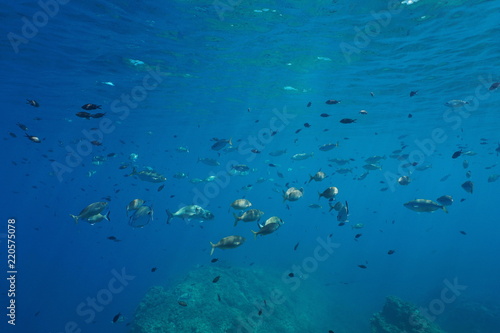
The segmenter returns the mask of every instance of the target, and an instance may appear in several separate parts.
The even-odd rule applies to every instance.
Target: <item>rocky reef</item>
[[[255,268],[250,269],[233,267],[212,266],[198,268],[189,272],[180,282],[169,288],[155,286],[149,290],[137,308],[130,333],[182,333],[186,332],[195,333],[217,332],[224,333],[302,332],[312,332],[321,331],[315,325],[320,316],[326,316],[311,297],[315,284],[301,281],[298,288],[290,288],[297,285],[282,280],[284,272],[276,272]]]
[[[490,333],[498,333],[500,326],[500,304],[496,301],[484,301],[488,297],[483,297],[481,301],[477,300],[459,299],[454,304],[450,305],[450,309],[443,314],[442,326],[454,333],[469,333],[473,332]]]
[[[386,302],[382,311],[373,315],[371,319],[371,329],[372,333],[445,333],[435,323],[431,322],[419,313],[417,306],[407,302],[405,302],[394,296],[390,296],[386,298]]]

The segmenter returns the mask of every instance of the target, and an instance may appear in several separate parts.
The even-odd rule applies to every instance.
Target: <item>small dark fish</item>
[[[306,123],[305,122],[304,127],[309,128],[312,126],[308,123]]]
[[[340,120],[340,123],[347,124],[348,124],[356,122],[356,119],[344,118]]]
[[[328,333],[336,333],[332,330],[329,330]]]
[[[181,300],[182,301],[178,301],[178,304],[184,307],[188,306],[187,305],[187,303],[186,302]]]
[[[271,136],[273,136],[277,134],[279,132],[277,131],[272,131],[271,134]]]
[[[120,240],[114,236],[110,236],[108,237],[107,238],[107,239],[117,242],[121,241]]]
[[[106,114],[104,113],[94,113],[96,114],[92,114],[91,117],[94,118],[100,118],[104,116]]]
[[[500,82],[496,82],[492,84],[489,89],[491,91],[496,89],[500,86]]]
[[[151,272],[155,272],[157,269],[157,267],[153,267],[152,269],[151,267]]]
[[[269,163],[268,166],[273,167],[277,167],[275,164],[271,163]]]
[[[299,133],[302,129],[299,129],[295,131],[295,134]]]
[[[277,173],[278,177],[283,178],[284,178],[284,175],[280,172],[278,171]]]
[[[325,103],[329,105],[337,104],[341,102],[340,100],[336,100],[330,99],[331,100],[327,100]]]
[[[78,117],[88,119],[89,119],[93,116],[90,113],[86,112],[77,112],[75,115]]]
[[[82,109],[86,110],[90,110],[101,109],[101,105],[92,104],[88,103],[90,104],[86,104],[81,107]]]
[[[211,259],[211,263],[214,263],[218,261],[220,259],[216,258],[212,258],[214,259]]]
[[[298,250],[297,249],[299,245],[299,242],[294,246],[294,250]]]
[[[386,253],[389,255],[391,255],[395,253],[395,250],[390,250]]]
[[[112,323],[116,323],[120,318],[122,316],[121,313],[119,313],[115,315],[112,320]]]
[[[96,140],[89,142],[93,145],[98,146],[102,146],[102,143]]]
[[[344,226],[345,224],[345,222],[341,222],[337,225],[340,226]]]
[[[362,234],[360,233],[356,234],[355,237],[356,239],[362,236]]]
[[[468,234],[464,231],[459,231],[462,235],[466,235]]]
[[[409,115],[406,117],[411,118],[414,116],[412,114],[407,114]]]
[[[452,159],[455,159],[459,157],[460,155],[461,157],[462,151],[463,150],[459,150],[459,151],[454,152],[452,156]]]
[[[264,305],[268,306],[267,305],[267,301],[265,300],[264,300]]]
[[[260,150],[256,149],[252,149],[251,152],[254,153],[259,154],[262,152]]]
[[[26,125],[19,123],[16,124],[16,125],[23,130],[26,131],[28,130],[28,127]]]
[[[374,97],[375,96],[374,92],[370,92],[371,97]]]
[[[221,302],[221,298],[219,294],[217,294],[218,300],[220,302]]]
[[[213,279],[212,283],[217,283],[219,281],[220,277],[221,276],[217,276]]]
[[[30,100],[28,99],[26,104],[28,104],[34,107],[38,107],[40,106],[38,102],[34,100]]]
[[[418,91],[419,90],[415,91],[411,91],[410,93],[410,97],[412,97],[416,95],[417,95]]]
[[[14,138],[17,138],[17,135],[15,133],[9,132],[9,135]]]
[[[35,143],[41,143],[41,139],[35,136],[31,136],[26,133],[25,136],[31,141]]]
[[[312,102],[308,102],[307,107],[310,107],[312,104]]]
[[[330,115],[325,113],[323,113],[319,116],[324,117],[330,117]]]
[[[288,276],[290,277],[294,277],[294,273],[289,273]]]
[[[116,153],[111,153],[107,154],[107,157],[112,157],[116,156]]]
[[[368,267],[365,265],[360,264],[362,265],[358,265],[359,268],[365,269]]]
[[[119,169],[122,170],[128,168],[128,165],[123,165],[119,166]]]
[[[157,190],[158,193],[159,191],[160,193],[161,189],[162,191],[165,185],[164,184],[160,186],[159,186]]]
[[[260,309],[258,313],[259,316],[262,315],[262,309]]]

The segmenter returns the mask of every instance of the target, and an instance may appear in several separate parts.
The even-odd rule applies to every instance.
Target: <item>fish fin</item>
[[[232,138],[230,138],[228,142],[231,147],[233,145],[232,140]]]
[[[212,255],[214,251],[216,246],[211,241],[210,243],[212,248],[211,249],[210,255]]]
[[[171,219],[175,216],[167,209],[166,208],[167,218],[166,224],[170,224]]]
[[[78,222],[79,216],[74,216],[76,215],[69,214],[74,220],[76,225]]]
[[[442,206],[443,211],[446,213],[448,213],[448,211],[446,207],[447,206]]]
[[[254,239],[258,238],[257,237],[258,232],[256,232],[252,230],[251,231],[254,235]]]
[[[128,175],[126,176],[129,177],[137,174],[137,170],[135,166],[133,166],[132,172]]]
[[[238,215],[234,213],[233,214],[233,215],[235,219],[234,226],[237,226],[237,224],[240,219]]]

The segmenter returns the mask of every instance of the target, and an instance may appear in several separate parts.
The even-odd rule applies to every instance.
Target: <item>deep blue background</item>
[[[482,82],[499,81],[500,4],[493,1],[450,1],[444,6],[421,1],[400,10],[349,59],[341,51],[342,45],[355,46],[356,31],[375,21],[371,13],[387,10],[387,1],[315,1],[313,5],[295,1],[243,1],[220,17],[211,3],[174,1],[72,1],[64,5],[14,52],[9,33],[23,36],[23,25],[42,9],[34,0],[3,4],[0,10],[2,42],[0,46],[2,106],[2,230],[4,236],[8,217],[17,219],[17,331],[22,332],[62,332],[67,321],[75,321],[83,332],[124,332],[126,324],[114,325],[109,322],[120,311],[130,323],[139,300],[152,285],[169,285],[190,269],[209,263],[209,243],[231,234],[246,236],[248,242],[236,250],[215,253],[234,266],[251,264],[285,270],[312,254],[317,238],[332,235],[341,246],[329,260],[320,264],[314,275],[333,303],[320,305],[344,309],[343,318],[359,332],[368,331],[369,315],[381,309],[386,295],[397,295],[422,307],[441,294],[444,278],[469,286],[464,297],[498,304],[498,251],[499,215],[498,183],[486,181],[490,175],[500,173],[496,149],[499,142],[499,91],[488,92]],[[53,162],[65,163],[67,149],[86,141],[82,131],[99,126],[99,119],[86,120],[74,116],[86,102],[100,104],[115,127],[71,173],[65,173],[60,182],[54,174]],[[277,233],[254,241],[249,230],[256,226],[242,223],[235,228],[228,204],[243,195],[268,216],[278,215],[287,222]],[[399,161],[388,156],[405,145],[404,153],[420,152],[418,143],[429,139],[436,128],[441,128],[447,137],[419,162],[432,168],[411,173],[412,184],[386,189],[389,174],[398,174]],[[230,138],[239,146],[269,129],[275,111],[286,109],[294,118],[254,154],[245,151],[218,154],[210,149],[213,137]],[[75,312],[78,305],[107,286],[116,269],[136,277],[89,324]],[[194,201],[198,192],[208,195],[205,207],[217,216],[200,228],[198,222],[165,224],[165,209],[175,210]],[[326,199],[320,199],[321,210],[306,207],[318,202],[316,193],[329,186],[339,187],[338,200],[349,201],[351,223],[365,223],[365,229],[353,231],[349,225],[338,227],[335,215],[328,213]],[[162,82],[121,120],[112,103],[141,85],[150,68],[161,70]],[[171,177],[177,172],[187,172],[190,178],[204,178],[224,170],[233,160],[253,168],[249,175],[231,177],[227,185],[195,184]],[[155,220],[143,229],[133,229],[126,224],[125,205],[134,198],[142,198],[155,207]],[[89,204],[110,196],[111,221],[91,226],[84,222],[75,225],[70,217]],[[132,170],[117,168],[136,152],[139,171],[148,165],[168,178],[161,193],[156,185],[125,176]],[[456,198],[448,212],[418,213],[403,208],[403,203],[416,198],[435,199],[446,193]],[[481,98],[458,126],[444,120],[446,100]],[[386,156],[382,171],[372,171],[364,181],[354,179],[363,173],[364,158],[374,155]],[[283,205],[281,195],[286,183],[306,188],[302,200]],[[352,174],[340,175],[328,158],[351,158]],[[460,186],[466,179],[462,161],[468,159],[475,193],[467,194]],[[16,122],[29,126],[28,133],[44,140],[36,145],[24,137]],[[320,168],[330,176],[322,182],[303,185]],[[92,165],[92,156],[117,153],[101,166]],[[210,167],[196,161],[204,157],[218,158],[222,166]],[[314,152],[314,157],[304,161],[291,161],[292,154]],[[329,152],[318,151],[319,145],[338,141],[341,146]],[[461,148],[478,153],[452,160],[451,155]],[[284,156],[270,157],[269,151],[288,149]],[[356,124],[339,124],[340,118],[357,118]],[[26,99],[38,100],[39,109],[24,103]],[[183,145],[191,151],[183,155],[174,150]],[[327,99],[343,100],[339,105],[325,105]],[[129,59],[141,60],[145,65],[133,66]],[[358,231],[364,234],[357,242],[352,239]],[[5,239],[1,238],[2,253],[6,253]],[[2,277],[2,300],[7,288]],[[387,256],[388,249],[396,249],[395,255]],[[0,259],[5,272],[6,254]],[[411,90],[418,90],[417,96],[408,97]],[[252,183],[250,192],[240,189]],[[108,235],[123,241],[110,242]],[[363,108],[369,115],[357,114]],[[367,270],[356,267],[367,263]],[[255,183],[260,176],[267,181]],[[298,91],[285,90],[289,85]]]

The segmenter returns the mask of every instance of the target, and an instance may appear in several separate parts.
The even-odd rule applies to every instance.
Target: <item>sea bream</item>
[[[252,206],[252,204],[249,200],[245,199],[236,199],[230,206],[234,209],[238,210],[242,210],[248,208]]]
[[[321,181],[327,177],[325,173],[321,171],[318,171],[314,176],[310,176],[310,178],[309,182],[311,182],[313,180],[317,182]]]
[[[196,205],[190,205],[180,208],[176,213],[171,213],[168,209],[166,210],[167,216],[167,224],[169,224],[172,219],[176,217],[184,219],[185,221],[196,220],[200,220],[200,222],[207,220],[211,220],[215,217],[210,211],[205,209],[200,206]]]
[[[258,232],[251,230],[254,235],[256,239],[257,235],[261,235],[261,236],[270,234],[279,229],[279,227],[285,222],[277,216],[273,216],[267,220],[266,221],[264,225],[258,225],[260,230],[256,231]]]
[[[235,219],[234,226],[236,226],[239,221],[247,222],[251,222],[259,220],[264,213],[263,211],[256,209],[250,209],[242,214],[241,216],[236,215],[238,214],[233,213],[233,215]]]
[[[217,160],[210,158],[198,158],[198,161],[210,166],[220,166],[220,162],[217,161]]]
[[[138,209],[140,207],[145,203],[145,200],[139,199],[133,199],[126,207],[126,211],[127,215],[128,215],[130,211],[134,211]]]
[[[86,207],[80,212],[78,216],[77,216],[70,214],[70,215],[75,221],[76,224],[80,220],[87,220],[93,216],[99,214],[107,207],[108,203],[109,202],[97,202],[91,204]]]
[[[110,221],[110,211],[108,211],[107,214],[104,215],[100,213],[92,216],[87,219],[86,221],[90,223],[92,225],[96,223],[100,222],[105,219],[105,220]]]
[[[215,244],[211,242],[210,243],[212,248],[211,249],[210,255],[212,255],[215,249],[215,248],[226,249],[232,249],[237,247],[241,245],[245,242],[246,239],[242,236],[232,235],[233,236],[228,236],[223,238],[218,242]]]
[[[342,223],[349,222],[348,220],[349,210],[348,203],[346,200],[345,205],[343,205],[339,210],[337,216],[337,221],[341,222]]]
[[[456,108],[458,108],[471,103],[467,102],[469,101],[459,100],[451,100],[447,102],[446,101],[445,106]]]
[[[153,219],[154,212],[152,207],[151,207],[144,205],[140,207],[130,216],[129,221],[129,225],[135,228],[141,228],[150,223]]]
[[[152,170],[145,170],[138,172],[137,171],[135,167],[133,167],[132,173],[127,176],[135,176],[140,179],[140,180],[149,182],[158,183],[166,181],[167,179],[166,177]]]
[[[213,138],[212,140],[216,142],[211,146],[212,151],[213,150],[218,151],[222,149],[228,144],[231,146],[232,146],[232,141],[231,137],[229,140],[225,139],[221,139]]]
[[[437,202],[444,206],[449,206],[453,204],[453,200],[452,196],[448,195],[444,195],[438,198],[437,197]]]
[[[313,151],[312,153],[304,153],[294,154],[291,158],[291,159],[296,160],[304,160],[314,156],[314,155]]]
[[[416,199],[403,204],[406,208],[418,212],[433,212],[441,208],[444,212],[448,213],[448,212],[445,206],[437,203],[431,200],[425,199]]]
[[[339,146],[339,145],[338,141],[336,144],[331,143],[325,144],[319,147],[319,150],[322,151],[329,151]]]
[[[287,201],[295,201],[299,200],[303,195],[303,191],[304,192],[303,188],[298,189],[294,187],[290,187],[286,192],[284,190],[283,193],[283,202]]]
[[[334,199],[335,197],[339,192],[338,188],[334,187],[329,187],[322,192],[318,192],[319,196],[319,198],[324,197],[327,199]]]
[[[284,154],[286,154],[287,150],[285,149],[283,150],[277,150],[269,153],[269,155],[275,157],[280,156]]]

